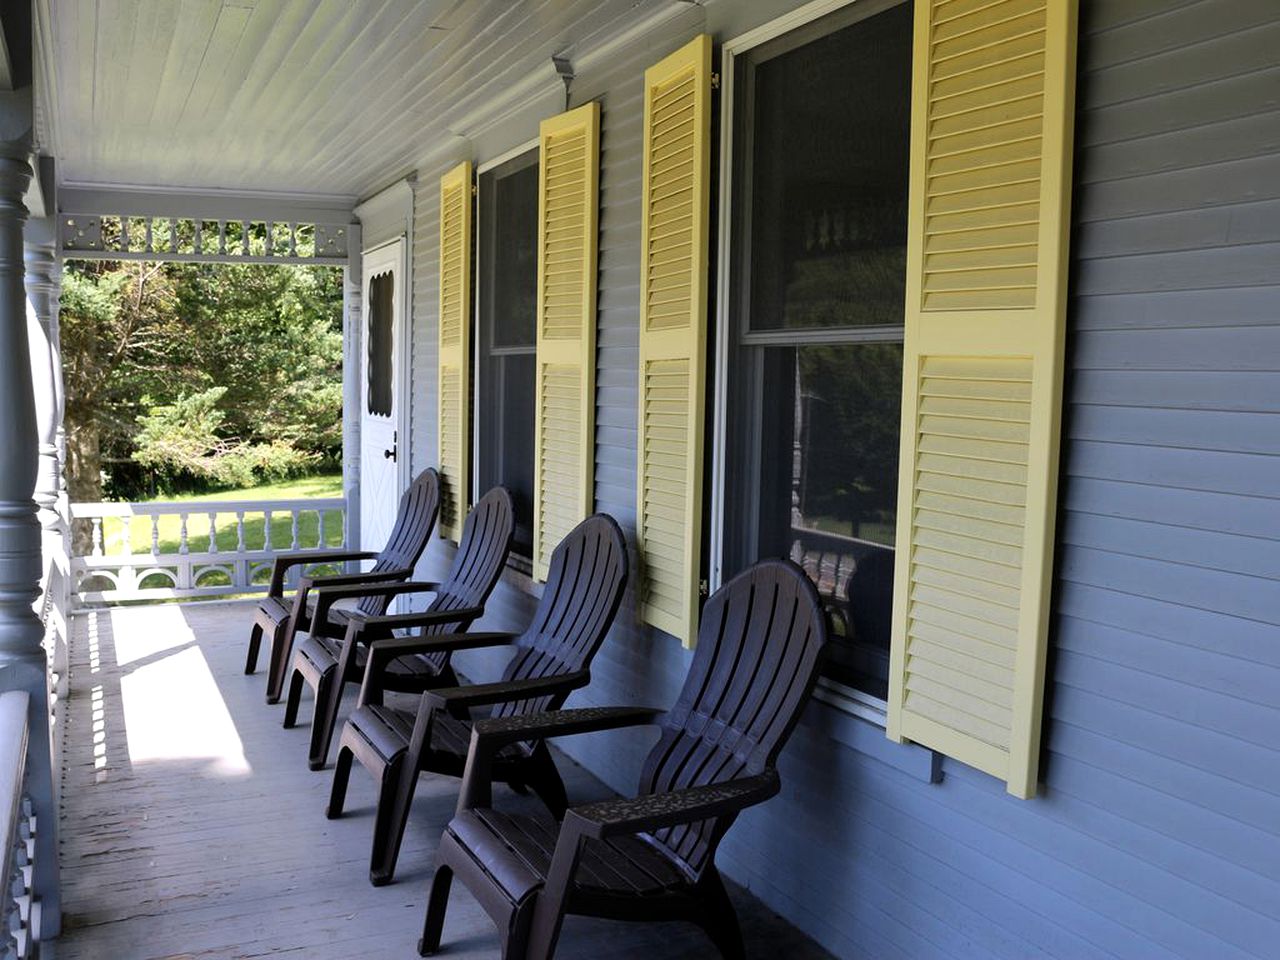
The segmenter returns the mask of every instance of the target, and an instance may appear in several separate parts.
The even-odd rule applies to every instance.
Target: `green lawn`
[[[247,488],[224,490],[208,494],[192,494],[161,498],[166,502],[198,504],[232,500],[255,500],[259,501],[331,498],[342,496],[342,474],[333,473]],[[152,528],[150,516],[136,516],[129,524],[130,551],[126,551],[124,541],[124,520],[105,517],[103,527],[105,553],[150,553],[152,544]],[[207,510],[190,515],[188,521],[188,553],[202,553],[209,550],[209,516]],[[158,518],[158,553],[177,553],[181,542],[181,518],[173,515]],[[219,551],[235,551],[238,541],[236,513],[215,512],[216,540]],[[247,549],[256,550],[265,547],[265,514],[260,511],[244,514],[244,540]],[[299,514],[298,535],[300,547],[310,549],[319,546],[317,513],[312,510]],[[292,525],[288,512],[272,516],[271,535],[273,549],[289,549],[292,542]],[[323,546],[341,547],[342,531],[339,511],[328,511],[325,516]]]

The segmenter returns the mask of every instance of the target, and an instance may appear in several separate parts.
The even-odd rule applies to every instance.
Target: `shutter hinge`
[[[698,592],[700,597],[704,598],[708,597],[710,592],[709,583],[708,579],[700,579],[698,586]]]
[[[721,78],[719,72],[712,72],[710,76],[710,86],[712,90],[719,90],[721,85]]]
[[[478,188],[476,184],[472,182],[471,187],[471,196],[475,197],[478,193]]]

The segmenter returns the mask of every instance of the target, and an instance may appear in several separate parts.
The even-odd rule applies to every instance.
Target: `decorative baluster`
[[[129,218],[121,214],[119,218],[121,229],[121,235],[120,250],[125,253],[130,251],[130,231]]]
[[[317,519],[317,548],[325,548],[325,512],[322,508],[315,511]]]
[[[151,551],[153,555],[158,555],[160,551],[159,548],[159,514],[151,514]]]
[[[216,512],[208,512],[209,525],[208,534],[209,541],[208,552],[212,554],[218,552],[216,524]]]
[[[272,510],[264,510],[264,545],[263,549],[268,552],[272,550]]]
[[[95,557],[99,557],[103,556],[102,526],[102,521],[100,517],[93,517],[91,520],[92,531],[91,538],[91,555]]]
[[[297,228],[298,226],[296,222],[291,222],[289,225],[289,257],[297,257]]]
[[[245,534],[245,512],[239,509],[236,513],[237,547],[237,552],[242,553],[246,552]]]
[[[349,519],[347,511],[344,506],[341,513],[342,523],[342,541],[340,545],[341,549],[350,549],[350,530]]]
[[[184,555],[189,554],[188,533],[188,514],[184,512],[180,514],[180,537],[179,554]]]
[[[227,251],[226,246],[226,232],[227,222],[223,220],[218,220],[218,231],[219,235],[218,242],[218,254],[225,255]]]
[[[153,221],[151,217],[144,218],[145,240],[145,252],[150,253],[154,253]]]
[[[299,536],[299,511],[295,509],[291,511],[291,545],[290,549],[296,551],[300,549]]]
[[[242,253],[247,257],[250,253],[250,221],[240,221],[242,229]]]
[[[264,254],[269,257],[274,256],[274,222],[268,219],[265,223],[265,238]]]
[[[169,218],[169,248],[170,252],[177,252],[178,248],[177,221],[173,218]]]
[[[203,252],[203,245],[202,232],[203,220],[198,218],[193,221],[194,226],[193,243],[193,249],[194,253],[199,254]]]

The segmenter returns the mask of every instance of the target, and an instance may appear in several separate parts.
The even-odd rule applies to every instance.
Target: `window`
[[[725,410],[720,573],[723,580],[763,556],[790,556],[812,576],[832,616],[834,635],[827,676],[881,700],[887,695],[902,378],[912,31],[911,5],[858,4],[733,57],[734,108],[730,202],[731,223],[725,311],[728,345],[722,368]]]
[[[512,494],[517,517],[512,554],[527,560],[531,557],[534,468],[538,193],[538,151],[533,149],[479,174],[478,292],[477,448],[477,480],[480,493],[499,483],[505,485]]]
[[[367,407],[369,414],[390,417],[392,412],[393,370],[394,275],[390,272],[375,275],[370,281],[368,296],[369,301],[367,309],[369,320],[367,372]]]

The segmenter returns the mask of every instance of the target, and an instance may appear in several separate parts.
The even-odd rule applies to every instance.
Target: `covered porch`
[[[43,956],[69,960],[109,957],[295,957],[317,960],[408,955],[420,933],[435,846],[457,803],[457,781],[426,777],[417,794],[395,885],[375,889],[365,879],[376,790],[368,777],[353,776],[347,814],[335,822],[323,818],[331,777],[308,771],[305,760],[306,723],[282,730],[279,710],[262,703],[263,676],[241,673],[252,602],[217,601],[106,609],[78,614],[72,620],[68,701],[63,732],[62,804],[63,934],[57,942],[41,946]],[[706,938],[695,926],[568,922],[557,956],[567,958],[706,957]],[[745,891],[733,888],[734,899],[753,955],[816,960],[830,956]],[[493,925],[472,898],[460,889],[447,920],[448,955],[466,960],[492,957],[498,947]],[[604,798],[611,792],[579,765],[557,757],[573,802]],[[538,810],[539,801],[503,791],[503,808]]]

